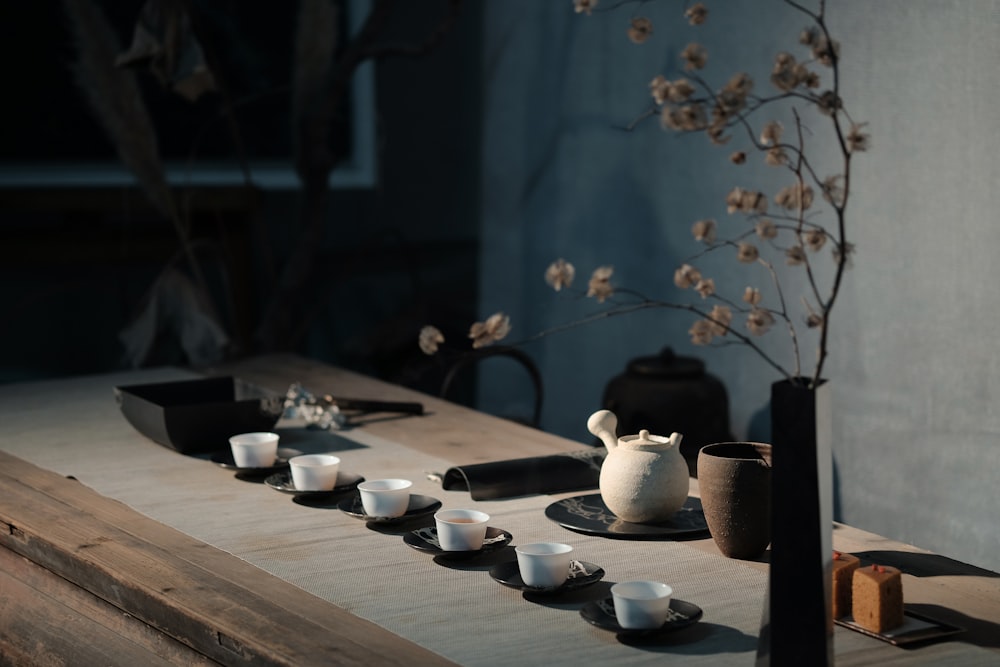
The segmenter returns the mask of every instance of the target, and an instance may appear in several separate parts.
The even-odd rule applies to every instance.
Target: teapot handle
[[[587,422],[587,427],[590,433],[601,439],[610,453],[617,445],[617,439],[616,432],[618,421],[616,415],[609,410],[599,410],[591,415]]]

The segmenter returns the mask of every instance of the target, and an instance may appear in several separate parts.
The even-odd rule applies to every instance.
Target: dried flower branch
[[[733,72],[721,87],[712,87],[702,73],[709,68],[709,49],[696,41],[687,44],[677,58],[686,75],[673,81],[659,74],[648,83],[653,106],[628,127],[657,115],[664,130],[686,134],[703,132],[714,146],[737,142],[744,143],[725,157],[735,165],[748,165],[756,153],[766,167],[785,170],[790,178],[773,195],[740,184],[732,188],[723,202],[729,215],[743,217],[747,224],[735,236],[720,239],[720,225],[712,218],[699,219],[690,226],[693,239],[704,247],[675,270],[674,283],[678,289],[698,293],[693,303],[679,303],[650,298],[635,291],[613,286],[611,266],[598,267],[592,274],[586,292],[575,291],[580,298],[595,298],[605,309],[580,320],[536,334],[527,341],[603,318],[655,307],[687,311],[697,316],[688,332],[694,345],[742,344],[750,348],[788,380],[814,385],[821,379],[828,352],[829,321],[854,247],[847,239],[846,211],[850,194],[852,157],[871,146],[866,124],[851,120],[840,94],[840,45],[827,31],[824,0],[813,10],[793,0],[784,3],[812,21],[795,39],[809,54],[801,59],[786,50],[776,53],[769,78],[775,93],[761,96],[747,72]],[[700,258],[727,249],[734,251],[737,262],[762,268],[762,284],[745,285],[738,301],[726,298],[713,278],[698,268]],[[838,150],[838,173],[821,175],[807,154],[805,126],[799,109],[814,108],[820,121],[828,123]],[[791,344],[791,364],[782,364],[756,342],[780,324]],[[571,291],[575,268],[561,258],[546,270],[545,281],[557,291]],[[816,359],[808,377],[803,378],[798,327],[803,326],[817,333]],[[801,276],[804,291],[801,318],[789,309],[781,280]],[[647,43],[655,28],[647,18],[633,19],[628,36],[633,43]],[[708,19],[708,9],[700,1],[683,12],[690,26],[702,26]],[[830,248],[833,276],[824,284],[817,269],[821,251]],[[573,0],[577,14],[592,15],[597,0]],[[764,117],[770,111],[789,113],[792,121],[787,129],[776,115]],[[775,263],[791,267],[779,276]]]

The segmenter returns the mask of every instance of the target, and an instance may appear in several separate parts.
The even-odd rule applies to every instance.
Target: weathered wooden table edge
[[[0,451],[0,664],[78,664],[373,665],[454,665],[448,660],[278,578],[234,556],[148,518],[82,484]],[[93,639],[84,645],[73,639],[82,633]]]

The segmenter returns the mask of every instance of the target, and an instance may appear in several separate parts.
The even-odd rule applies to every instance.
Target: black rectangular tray
[[[272,430],[281,415],[284,405],[284,397],[232,376],[222,376],[171,382],[120,386],[114,388],[115,398],[124,416],[135,429],[155,442],[184,454],[208,453],[229,449],[228,438],[239,433]]]
[[[897,646],[901,646],[934,640],[964,632],[964,629],[938,620],[917,612],[904,608],[904,625],[884,633],[877,633],[861,627],[853,622],[853,617],[849,616],[835,620],[836,624],[841,626],[881,640]]]

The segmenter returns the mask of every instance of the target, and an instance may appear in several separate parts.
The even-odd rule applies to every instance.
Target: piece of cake
[[[852,610],[854,622],[861,627],[876,633],[882,633],[903,625],[903,594],[901,574],[899,570],[893,567],[874,564],[870,567],[860,567],[854,570],[852,581]]]
[[[835,620],[851,613],[852,605],[853,572],[860,566],[860,561],[855,555],[834,551],[832,566],[832,615]]]

